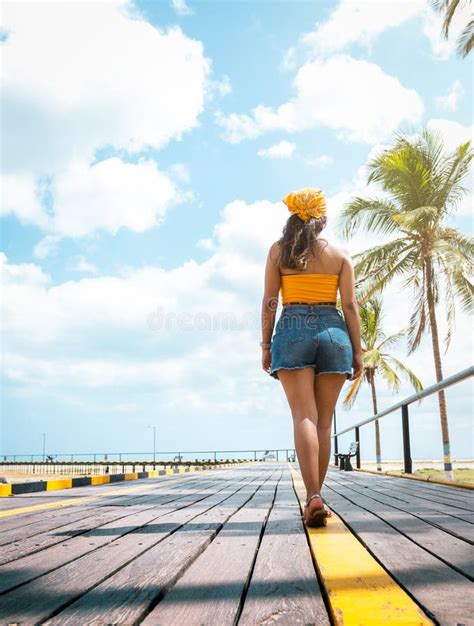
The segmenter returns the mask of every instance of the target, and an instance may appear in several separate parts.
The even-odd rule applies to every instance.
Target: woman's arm
[[[264,292],[262,300],[261,326],[262,330],[262,342],[266,344],[270,344],[274,326],[276,311],[278,303],[278,299],[281,280],[278,262],[278,252],[277,243],[273,243],[268,253],[265,270],[264,285]]]
[[[350,256],[345,254],[342,268],[339,278],[339,288],[341,300],[341,305],[344,313],[344,317],[353,348],[353,372],[349,380],[354,380],[363,374],[364,370],[361,345],[361,328],[359,312],[359,307],[355,291],[355,277],[354,270]]]
[[[349,256],[345,253],[343,263],[339,278],[339,289],[341,301],[341,306],[343,310],[345,319],[352,344],[354,353],[361,354],[361,346],[359,308],[355,291],[355,277],[352,262]]]

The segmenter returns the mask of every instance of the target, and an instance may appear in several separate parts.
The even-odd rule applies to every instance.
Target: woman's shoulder
[[[275,241],[270,245],[268,253],[271,259],[276,261],[279,258],[281,250],[281,245],[279,240],[278,240],[276,241]]]
[[[327,253],[331,254],[335,257],[344,258],[350,257],[350,253],[348,248],[344,246],[335,244],[326,240],[321,244],[318,239],[317,250],[322,245]]]

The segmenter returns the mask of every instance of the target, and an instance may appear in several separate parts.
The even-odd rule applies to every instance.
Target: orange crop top
[[[281,275],[281,285],[280,290],[282,297],[282,304],[284,305],[290,302],[336,302],[339,276],[337,274],[305,273],[299,274],[291,274]]]

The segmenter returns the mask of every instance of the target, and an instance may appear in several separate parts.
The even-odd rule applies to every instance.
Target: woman
[[[355,291],[354,272],[349,256],[319,236],[326,224],[326,203],[323,191],[314,188],[304,188],[287,195],[283,200],[292,214],[288,219],[281,238],[271,246],[267,257],[262,308],[262,368],[281,382],[292,413],[296,453],[306,489],[306,503],[304,511],[304,521],[307,526],[325,526],[330,512],[324,505],[320,493],[329,463],[331,426],[334,409],[343,384],[347,379],[354,380],[363,371],[360,338],[360,321]],[[283,308],[272,339],[277,303],[281,290]],[[339,289],[344,317],[336,307],[337,289]]]

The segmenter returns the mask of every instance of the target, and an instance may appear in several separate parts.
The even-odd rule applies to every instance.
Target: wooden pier
[[[64,490],[17,495],[0,499],[0,624],[142,624],[149,626],[316,624],[326,625],[437,624],[458,626],[473,624],[474,607],[473,588],[474,492],[466,489],[361,472],[343,472],[330,466],[322,494],[333,513],[325,528],[305,529],[301,518],[305,492],[297,464],[258,462],[235,467]]]

